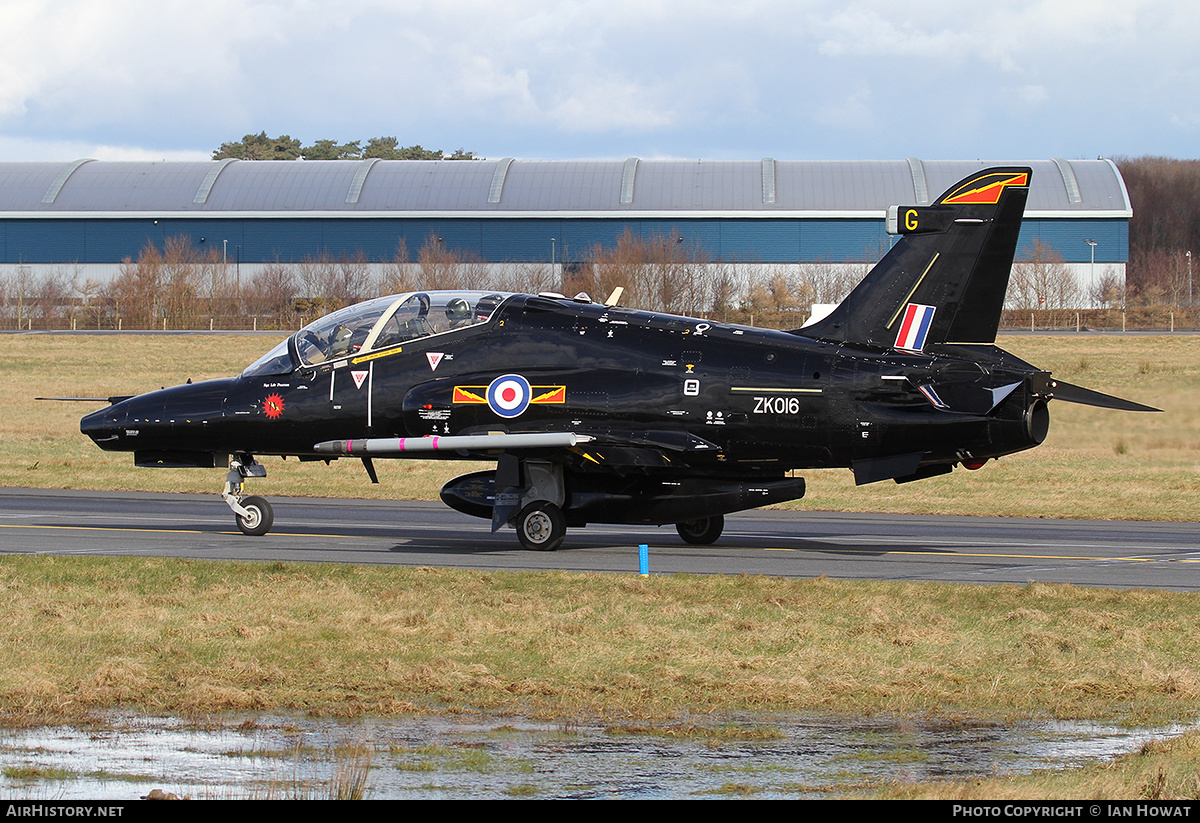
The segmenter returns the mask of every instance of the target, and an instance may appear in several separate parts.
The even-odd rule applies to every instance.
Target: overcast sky
[[[226,0],[0,0],[0,160],[207,159],[218,145],[249,133],[288,134],[304,142],[396,136],[402,144],[520,158],[883,159],[905,158],[1007,160],[1155,155],[1200,158],[1200,4],[1190,0],[1055,0],[979,3],[962,0],[746,0],[711,2],[664,0],[435,0],[342,0],[337,2]]]

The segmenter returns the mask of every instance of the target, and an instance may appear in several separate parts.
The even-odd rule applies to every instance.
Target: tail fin
[[[926,346],[946,342],[991,343],[995,340],[1032,175],[1030,167],[986,168],[952,187],[929,207],[891,207],[888,212],[888,233],[903,235],[889,252],[829,315],[795,333],[832,341],[865,344],[908,351],[922,351]]]

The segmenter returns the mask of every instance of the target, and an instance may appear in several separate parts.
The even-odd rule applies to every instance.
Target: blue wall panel
[[[402,221],[387,219],[326,219],[321,221],[321,238],[323,247],[328,255],[335,258],[344,257],[350,258],[361,255],[374,262],[390,262],[396,258],[402,235]],[[414,255],[414,251],[406,242],[405,247],[411,260]]]
[[[88,220],[81,222],[86,234],[86,258],[83,262],[94,263],[119,262],[127,258],[131,260],[136,259],[144,248],[151,243],[162,246],[162,230],[151,220]]]
[[[1110,220],[1059,220],[1042,218],[1027,220],[1023,225],[1018,244],[1017,257],[1030,254],[1035,239],[1049,246],[1063,258],[1064,262],[1077,263],[1088,263],[1091,259],[1091,249],[1084,239],[1096,241],[1095,258],[1096,263],[1125,263],[1128,258],[1128,221],[1122,219]]]
[[[624,228],[621,224],[627,225],[633,234],[648,243],[663,241],[675,236],[684,247],[696,247],[704,254],[715,259],[720,254],[720,231],[716,221],[706,220],[674,220],[644,219],[627,221],[614,221],[617,227],[616,236],[623,234]]]
[[[418,257],[422,246],[429,242],[439,242],[448,249],[467,256],[481,257],[481,229],[479,220],[461,219],[434,220],[430,219],[418,219],[414,220],[398,220],[400,235],[404,239],[409,259],[415,261]]]
[[[85,232],[82,222],[67,220],[46,220],[42,221],[12,221],[8,226],[5,263],[63,263],[84,262],[86,258]]]
[[[310,220],[245,220],[245,242],[242,249],[242,262],[275,261],[288,262],[320,257],[324,251],[319,224]]]
[[[800,252],[804,262],[873,262],[879,260],[892,244],[882,220],[856,219],[829,219],[802,222],[800,232]]]
[[[717,259],[728,261],[742,261],[768,263],[791,263],[800,260],[801,236],[801,222],[794,220],[729,220],[716,222],[720,230],[720,250]]]
[[[550,262],[552,250],[556,261],[562,261],[562,240],[556,233],[560,221],[543,220],[509,219],[501,220],[481,221],[481,259],[492,261]],[[551,243],[552,236],[556,241]]]
[[[588,259],[597,244],[611,249],[626,230],[645,240],[668,237],[675,231],[689,247],[699,246],[712,260],[765,263],[786,262],[867,262],[877,260],[894,240],[885,233],[882,220],[860,219],[795,220],[789,219],[694,219],[690,220],[562,218],[507,219],[303,218],[247,219],[16,219],[0,221],[0,261],[7,263],[113,263],[136,258],[149,242],[161,248],[168,236],[187,235],[198,249],[220,252],[226,240],[229,262],[297,262],[320,256],[351,257],[361,254],[375,263],[395,260],[399,242],[403,239],[409,260],[416,260],[429,238],[437,238],[450,250],[489,262],[549,262],[553,236],[555,260],[565,262]],[[1123,219],[1089,220],[1040,218],[1027,220],[1021,230],[1018,254],[1031,248],[1035,239],[1047,244],[1068,262],[1087,263],[1091,252],[1084,239],[1096,240],[1096,263],[1124,263],[1128,256],[1128,221]]]
[[[587,259],[591,253],[591,249],[597,245],[611,246],[623,231],[625,223],[600,219],[564,219],[550,222],[558,225],[558,234],[551,235],[559,238],[564,249],[561,259],[572,261]]]
[[[244,222],[239,220],[201,219],[163,219],[151,222],[146,239],[153,241],[160,250],[167,240],[179,237],[186,238],[201,255],[215,254],[218,259],[227,254],[228,262],[237,262],[238,247],[244,244],[243,230]],[[93,233],[103,237],[102,227],[96,225],[101,221],[92,221]],[[129,255],[135,259],[141,251],[140,247]]]

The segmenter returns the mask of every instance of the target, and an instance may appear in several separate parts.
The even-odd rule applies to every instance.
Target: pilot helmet
[[[445,311],[447,319],[453,323],[456,323],[471,319],[471,309],[470,305],[464,298],[456,297],[449,301]]]

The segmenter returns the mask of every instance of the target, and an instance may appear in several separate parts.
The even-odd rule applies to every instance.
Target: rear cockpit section
[[[431,291],[386,296],[354,305],[321,318],[296,332],[243,371],[243,376],[251,377],[286,374],[301,366],[311,366],[324,362],[387,348],[428,337],[487,323],[499,305],[511,295],[507,293],[479,291]]]

